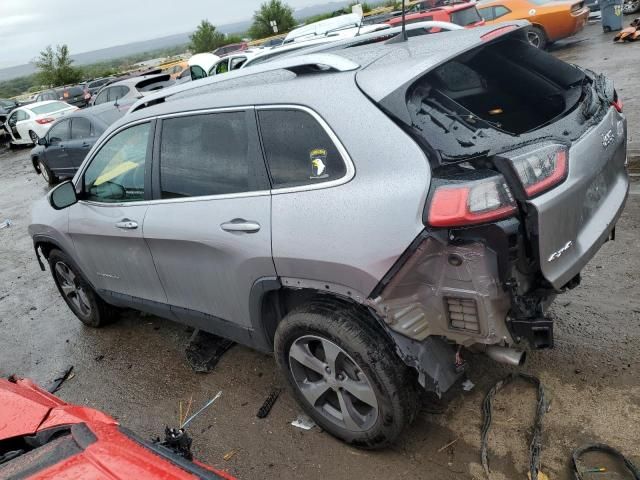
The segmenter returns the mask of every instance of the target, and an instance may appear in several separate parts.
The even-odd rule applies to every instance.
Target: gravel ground
[[[30,166],[28,149],[13,151],[0,149],[0,221],[10,217],[15,224],[0,233],[0,377],[15,373],[45,384],[67,365],[75,365],[75,374],[57,394],[65,400],[105,410],[142,436],[160,435],[166,425],[177,425],[179,400],[199,406],[222,389],[222,399],[193,423],[194,451],[200,459],[245,479],[281,478],[459,479],[484,478],[479,461],[481,401],[493,382],[512,370],[480,356],[472,356],[469,376],[477,386],[471,392],[453,391],[448,395],[440,414],[427,407],[394,448],[380,452],[367,452],[348,447],[316,428],[306,432],[289,425],[300,411],[288,393],[283,393],[267,419],[259,420],[254,416],[271,389],[281,386],[272,358],[239,346],[232,348],[211,374],[194,374],[185,362],[184,349],[191,333],[185,327],[151,316],[131,314],[118,323],[97,331],[84,327],[73,316],[59,296],[50,277],[39,270],[27,232],[31,203],[48,190]],[[640,256],[640,189],[635,183],[625,212],[617,228],[617,241],[607,243],[584,271],[582,286],[558,298],[552,312],[556,319],[556,349],[531,352],[523,371],[540,376],[551,399],[551,408],[544,421],[543,470],[553,479],[570,479],[569,460],[571,449],[587,441],[605,442],[618,447],[640,464],[640,378],[637,371],[640,366]],[[507,387],[496,400],[490,450],[493,479],[526,478],[527,439],[535,404],[535,391],[522,383]],[[614,45],[593,25],[574,42],[554,47],[558,56],[606,72],[621,83],[632,139],[639,138],[640,96],[629,86],[640,45]],[[233,450],[237,453],[226,462],[222,457]]]

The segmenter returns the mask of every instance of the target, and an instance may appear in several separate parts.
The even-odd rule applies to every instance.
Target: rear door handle
[[[235,219],[228,222],[221,224],[220,227],[225,231],[232,232],[236,232],[255,233],[259,231],[261,227],[259,223],[251,221],[247,221],[243,219]]]
[[[126,219],[123,220],[115,224],[115,227],[121,229],[130,230],[137,229],[138,227],[138,223],[134,221]]]

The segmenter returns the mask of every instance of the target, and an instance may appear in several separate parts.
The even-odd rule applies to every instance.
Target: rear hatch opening
[[[411,91],[412,103],[418,101],[428,105],[439,106],[445,111],[449,111],[481,126],[489,126],[513,135],[518,135],[537,129],[564,115],[578,104],[583,95],[584,72],[563,62],[557,61],[549,55],[517,39],[507,37],[486,48],[480,47],[465,53],[440,66],[417,81]]]

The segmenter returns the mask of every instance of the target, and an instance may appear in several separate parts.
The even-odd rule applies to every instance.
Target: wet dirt
[[[10,152],[0,148],[0,222],[9,217],[14,225],[0,231],[0,377],[16,373],[45,384],[72,363],[75,375],[57,393],[63,400],[102,409],[145,438],[162,434],[165,425],[177,426],[180,401],[200,406],[222,389],[223,397],[191,424],[195,455],[207,463],[225,469],[243,479],[318,479],[335,478],[406,479],[484,479],[479,457],[482,398],[495,381],[513,370],[480,356],[469,356],[469,376],[477,386],[469,393],[457,388],[448,395],[444,412],[436,415],[425,408],[397,445],[383,452],[367,452],[346,446],[316,427],[306,432],[289,425],[300,411],[285,389],[266,419],[256,419],[256,413],[272,389],[282,385],[272,357],[237,346],[227,352],[211,374],[196,374],[189,368],[184,351],[192,330],[156,317],[129,313],[122,321],[97,331],[80,325],[59,296],[48,272],[40,272],[27,231],[31,202],[47,193],[46,183],[31,168],[28,148]],[[617,241],[606,243],[584,271],[582,286],[559,297],[552,310],[556,320],[556,346],[554,350],[529,352],[529,360],[522,370],[542,378],[552,407],[545,417],[542,468],[552,479],[570,479],[570,450],[585,442],[604,442],[616,447],[640,464],[640,315],[640,190],[636,183],[617,229]],[[496,398],[489,453],[493,480],[527,478],[528,437],[535,407],[535,390],[522,382],[506,387]],[[595,27],[589,27],[586,39],[554,50],[566,59],[585,59],[585,65],[612,75],[625,93],[625,109],[630,119],[630,136],[640,139],[640,94],[624,84],[635,62],[621,57],[640,53],[640,44],[614,45]],[[234,449],[238,452],[225,462],[224,455]]]

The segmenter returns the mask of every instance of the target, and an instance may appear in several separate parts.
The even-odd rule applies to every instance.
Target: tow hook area
[[[509,290],[512,300],[512,307],[507,318],[507,325],[513,338],[518,342],[524,339],[528,340],[532,348],[538,349],[553,348],[554,344],[553,325],[553,320],[549,317],[545,316],[543,304],[546,298],[554,294],[551,292],[543,291],[548,295],[544,295],[539,292],[526,295],[518,295],[517,290],[517,282],[511,281],[506,284]]]

